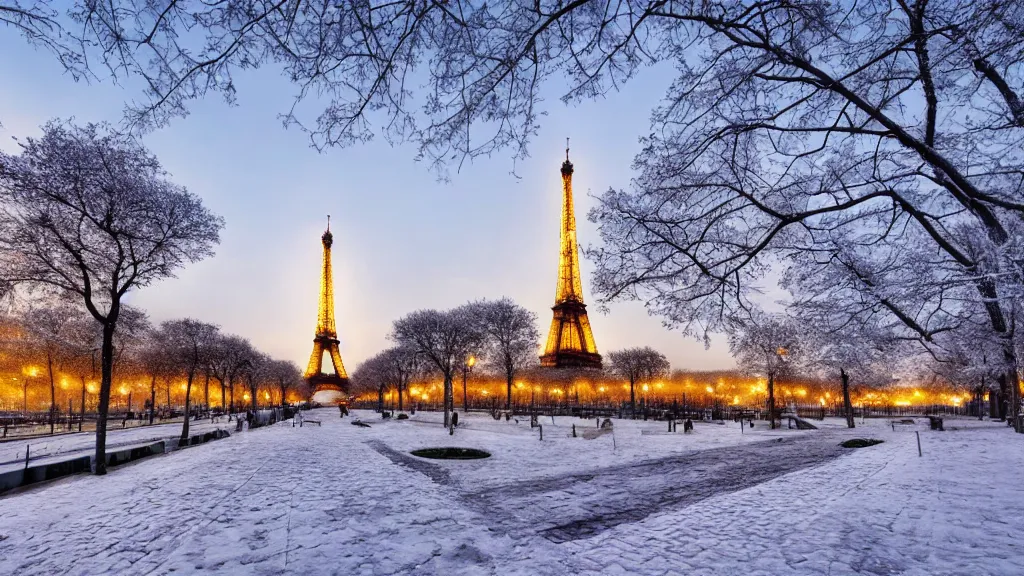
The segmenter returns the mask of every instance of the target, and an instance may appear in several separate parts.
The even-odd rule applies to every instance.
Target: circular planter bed
[[[882,440],[872,439],[861,439],[853,439],[842,442],[841,446],[845,448],[860,448],[867,447],[879,444],[883,442]]]
[[[411,454],[418,457],[436,459],[447,459],[462,460],[488,458],[492,455],[486,451],[470,448],[448,447],[442,447],[440,448],[428,448],[411,451]]]

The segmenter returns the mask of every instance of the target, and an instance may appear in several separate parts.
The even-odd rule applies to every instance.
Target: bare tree
[[[568,84],[562,99],[571,102],[600,97],[653,63],[674,63],[677,71],[635,165],[639,173],[630,191],[607,191],[594,211],[605,245],[588,251],[598,262],[595,287],[601,299],[639,298],[669,323],[705,337],[745,307],[774,266],[846,278],[836,286],[852,287],[924,340],[949,327],[940,312],[953,304],[947,286],[964,288],[1002,341],[1001,367],[1013,384],[1013,414],[1018,410],[1019,376],[1009,313],[1021,291],[1022,161],[1017,153],[1024,130],[1021,41],[1024,17],[1017,3],[923,0],[900,2],[640,2],[394,2],[354,4],[265,3],[241,0],[226,11],[220,4],[78,1],[69,8],[69,17],[81,24],[81,40],[114,74],[141,74],[149,98],[131,107],[129,125],[151,127],[185,111],[189,100],[213,91],[234,98],[233,70],[274,62],[298,87],[298,102],[311,93],[326,100],[310,124],[293,108],[284,116],[305,128],[316,146],[342,145],[370,139],[377,119],[389,139],[415,141],[422,157],[436,164],[463,161],[510,145],[521,159],[538,127],[541,87],[552,75]],[[926,307],[916,308],[918,286],[925,286]],[[421,99],[409,87],[414,78],[422,82]]]
[[[730,350],[742,369],[765,376],[768,394],[767,405],[770,427],[775,428],[777,415],[774,388],[779,379],[788,375],[800,351],[798,336],[799,332],[791,319],[783,315],[755,312],[749,316],[732,319],[729,340]]]
[[[441,373],[444,381],[445,427],[449,425],[450,411],[454,409],[453,394],[454,377],[462,362],[473,350],[478,349],[482,340],[481,334],[475,323],[471,308],[466,306],[447,311],[427,310],[416,311],[394,322],[391,339],[423,356],[427,361]]]
[[[78,400],[79,420],[79,431],[82,431],[87,400],[87,379],[96,377],[96,353],[100,350],[102,335],[101,330],[91,315],[82,313],[71,316],[64,328],[66,336],[65,345],[66,346],[61,365],[65,373],[72,374],[78,378],[80,387]],[[124,309],[131,309],[126,305]]]
[[[835,318],[825,315],[818,323],[803,323],[804,329],[796,334],[800,341],[798,348],[802,353],[798,359],[807,374],[817,374],[827,380],[839,380],[844,412],[848,428],[855,428],[850,392],[851,377],[864,385],[875,387],[891,382],[895,363],[909,355],[908,343],[899,341],[884,330],[871,330],[865,325],[838,326],[831,323]]]
[[[56,393],[55,370],[71,352],[73,322],[77,316],[84,316],[84,311],[73,307],[69,302],[58,300],[50,305],[28,309],[24,324],[28,331],[29,345],[35,350],[41,351],[45,357],[46,372],[48,376],[50,395],[49,422],[51,435],[54,431],[55,422],[59,407],[56,402]]]
[[[665,6],[655,11],[675,21],[695,52],[654,117],[655,127],[636,163],[640,173],[631,191],[608,191],[590,217],[599,223],[606,246],[590,251],[598,261],[596,289],[603,299],[638,296],[673,323],[701,331],[721,327],[721,320],[740,311],[774,267],[815,282],[822,291],[845,291],[847,301],[866,304],[854,318],[880,313],[900,322],[908,334],[927,340],[955,326],[976,304],[1003,344],[1001,361],[1016,395],[1019,387],[1010,316],[1021,285],[1019,228],[1024,202],[1021,187],[1024,162],[1001,151],[1019,148],[1023,134],[1017,88],[1020,84],[1020,11],[1010,5],[923,1],[855,4],[817,2]],[[862,296],[850,301],[849,289]]]
[[[43,48],[56,56],[66,70],[76,80],[83,79],[92,79],[96,76],[90,72],[85,56],[85,48],[80,38],[70,33],[66,26],[67,20],[51,3],[45,0],[5,0],[0,3],[0,26],[17,31],[32,45]]]
[[[504,375],[506,380],[506,410],[511,409],[512,390],[516,376],[520,371],[536,363],[540,334],[536,326],[536,314],[522,307],[509,298],[503,298],[496,301],[481,300],[470,305],[473,313],[477,318],[484,337],[484,355],[490,365]]]
[[[166,180],[157,160],[135,141],[105,133],[107,128],[90,124],[81,128],[53,121],[44,126],[42,138],[23,141],[21,155],[0,154],[0,274],[6,281],[51,287],[78,297],[102,329],[101,379],[96,442],[96,474],[106,473],[105,436],[114,358],[114,337],[121,313],[122,297],[131,290],[172,275],[177,268],[211,255],[223,221],[205,209],[198,198]]]
[[[216,340],[210,359],[210,375],[219,382],[221,390],[221,401],[222,407],[230,407],[229,410],[233,411],[235,406],[234,399],[234,393],[235,383],[245,368],[253,352],[251,344],[246,340],[240,337],[232,335],[221,336]],[[230,402],[225,396],[225,385],[230,395]]]
[[[178,369],[186,378],[185,401],[185,412],[181,435],[181,442],[187,442],[189,437],[189,425],[191,414],[191,389],[195,378],[200,372],[204,371],[217,338],[218,326],[187,318],[178,320],[164,321],[159,328],[159,338]]]
[[[352,389],[355,392],[371,392],[377,395],[377,405],[380,412],[384,412],[384,393],[388,385],[388,381],[385,372],[385,361],[381,352],[361,362],[350,376]]]
[[[272,359],[267,355],[250,347],[246,356],[244,364],[240,372],[240,376],[247,386],[250,396],[250,406],[252,410],[258,409],[258,393],[260,388],[271,374],[272,363]]]
[[[422,373],[422,361],[414,349],[404,346],[397,346],[385,350],[374,357],[379,359],[382,379],[386,386],[394,387],[397,393],[399,413],[404,410],[403,396],[411,380]]]
[[[288,391],[299,387],[302,382],[302,373],[299,367],[293,361],[285,360],[273,360],[268,370],[270,376],[273,380],[280,394],[282,407],[286,405],[286,396]]]
[[[629,382],[631,411],[635,414],[636,409],[635,388],[636,383],[651,382],[658,378],[667,377],[670,369],[670,364],[663,354],[649,347],[637,347],[610,352],[608,356],[610,364],[611,371]]]
[[[150,392],[149,423],[153,425],[155,416],[157,385],[158,380],[173,377],[177,370],[177,364],[160,332],[155,330],[149,332],[139,353],[139,361],[149,378],[150,382]]]

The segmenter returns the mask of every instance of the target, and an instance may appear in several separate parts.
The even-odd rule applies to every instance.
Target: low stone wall
[[[225,429],[219,429],[196,435],[190,437],[187,442],[183,443],[178,439],[173,439],[165,441],[165,451],[169,452],[175,450],[181,449],[202,444],[211,441],[224,438],[229,437],[230,433]]]
[[[83,472],[91,471],[91,456],[82,456],[76,458],[45,464],[27,467],[27,468],[0,473],[0,493],[22,486]]]
[[[106,463],[108,468],[117,466],[165,452],[165,442],[161,441],[146,445],[109,452],[106,453],[105,457]]]
[[[93,456],[87,455],[64,460],[29,466],[27,468],[0,473],[0,493],[16,488],[75,474],[92,471],[93,465]],[[179,439],[155,442],[151,444],[107,452],[105,457],[108,469],[155,455],[202,444],[211,441],[228,437],[230,433],[222,428],[212,431],[190,437],[187,442],[181,443]]]

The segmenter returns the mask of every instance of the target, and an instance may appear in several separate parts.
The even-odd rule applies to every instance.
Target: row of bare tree
[[[809,380],[837,384],[848,426],[854,428],[851,381],[862,389],[887,390],[903,376],[910,384],[937,383],[947,390],[978,390],[977,374],[969,372],[969,363],[952,364],[948,358],[921,357],[914,349],[914,343],[885,337],[883,332],[865,334],[852,329],[830,332],[813,323],[803,325],[791,315],[780,313],[771,314],[753,310],[747,315],[734,319],[726,325],[730,348],[742,371],[765,380],[767,396],[765,403],[771,427],[775,427],[778,417],[776,386],[782,381]],[[387,390],[396,391],[399,411],[404,410],[404,397],[410,383],[434,376],[443,378],[445,415],[454,410],[456,384],[461,372],[463,379],[463,406],[467,405],[466,373],[478,361],[493,374],[500,376],[506,383],[505,409],[511,409],[514,382],[521,374],[536,368],[539,343],[534,314],[507,298],[495,301],[480,300],[448,311],[420,310],[395,321],[391,337],[397,344],[363,362],[352,375],[355,391],[376,392],[380,406]],[[608,352],[606,375],[628,383],[630,408],[636,409],[637,384],[668,379],[671,366],[663,354],[647,346]],[[565,372],[565,381],[586,375]],[[998,367],[991,367],[992,378],[998,379]]]
[[[159,401],[158,390],[165,391],[166,407],[172,408],[172,391],[180,384],[183,389],[181,404],[186,415],[193,413],[193,398],[199,397],[205,411],[215,404],[224,411],[243,406],[257,408],[261,392],[268,396],[270,391],[284,404],[290,392],[302,398],[307,397],[306,384],[297,365],[292,361],[276,360],[257,350],[243,337],[221,333],[216,325],[188,318],[168,321],[152,326],[144,314],[132,307],[124,306],[113,346],[115,381],[132,390],[139,381],[148,381],[148,419],[152,424]],[[82,397],[77,404],[84,414],[87,381],[96,377],[96,354],[101,348],[101,336],[95,322],[82,309],[71,302],[57,300],[32,303],[3,318],[3,336],[0,340],[0,373],[22,374],[26,399],[28,380],[24,375],[27,366],[35,366],[39,382],[48,385],[51,433],[60,405],[57,400],[58,382],[72,380],[80,383]],[[247,391],[248,401],[235,401],[236,390]],[[181,432],[183,437],[188,437],[188,417]],[[214,385],[214,398],[209,397],[211,381]],[[201,397],[196,391],[202,382]]]
[[[385,390],[394,389],[398,394],[399,410],[403,410],[403,392],[411,382],[428,374],[438,374],[443,380],[443,393],[446,427],[455,405],[455,384],[461,372],[463,379],[463,406],[467,405],[466,373],[478,362],[505,380],[505,409],[511,409],[514,385],[518,375],[538,364],[539,331],[536,326],[536,315],[507,297],[496,301],[480,300],[446,311],[422,310],[411,313],[395,321],[390,338],[397,344],[365,361],[354,371],[352,379],[356,389],[376,392],[382,403]],[[635,408],[635,389],[637,382],[649,382],[668,375],[670,366],[664,355],[648,347],[616,351],[609,354],[610,371],[629,382],[631,405]]]
[[[224,220],[208,211],[197,197],[168,179],[157,159],[136,140],[100,125],[75,126],[69,122],[51,122],[44,126],[42,137],[21,140],[19,154],[0,153],[0,288],[11,297],[45,302],[66,299],[90,318],[101,367],[96,438],[96,474],[104,474],[107,420],[118,340],[128,341],[137,317],[122,303],[129,292],[173,275],[181,267],[212,255]],[[174,351],[177,359],[193,356],[189,373],[198,370],[200,349],[216,330],[191,320],[168,323],[162,327],[165,349]],[[43,313],[51,318],[40,322],[44,332],[57,328],[52,321],[63,314],[60,310]]]
[[[305,123],[293,105],[286,116],[322,147],[362,142],[372,136],[377,119],[388,137],[417,144],[422,157],[440,167],[508,147],[524,158],[543,109],[545,80],[555,77],[567,84],[564,101],[599,98],[649,68],[675,71],[634,164],[639,173],[628,190],[607,190],[591,214],[604,243],[587,251],[596,264],[595,287],[601,301],[637,298],[668,323],[703,339],[720,330],[741,336],[764,325],[764,285],[780,278],[789,312],[801,329],[829,336],[828,349],[886,350],[892,342],[906,342],[956,376],[1005,382],[1010,420],[1018,423],[1022,339],[1016,329],[1023,307],[1024,123],[1024,14],[1020,0],[803,1],[594,3],[581,1],[318,3],[239,0],[226,10],[218,3],[144,2],[137,0],[0,2],[0,20],[52,54],[76,77],[141,76],[146,96],[129,106],[125,127],[147,129],[187,113],[190,101],[216,91],[234,99],[233,71],[272,63],[299,87],[298,100],[314,93],[324,107]],[[0,251],[34,254],[38,247],[69,255],[51,271],[37,255],[4,279],[37,280],[80,294],[104,331],[104,373],[109,375],[110,347],[123,291],[165,275],[187,260],[206,256],[220,226],[188,196],[165,186],[158,206],[132,214],[167,214],[167,203],[179,200],[185,220],[202,224],[165,236],[156,225],[139,238],[160,257],[140,246],[104,252],[114,273],[81,283],[98,255],[75,248],[83,236],[51,234],[53,229],[74,229],[76,204],[25,214],[41,232],[4,233]],[[61,173],[47,173],[48,150],[62,149],[43,144],[30,154],[47,162],[13,171],[59,181]],[[83,224],[105,243],[122,229],[98,213]],[[34,182],[8,177],[3,186],[24,197],[38,195]],[[451,380],[451,353],[432,360]],[[153,173],[144,161],[137,173]]]

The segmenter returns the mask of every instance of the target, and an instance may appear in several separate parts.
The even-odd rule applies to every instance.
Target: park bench
[[[320,427],[323,423],[319,420],[313,419],[307,419],[305,418],[300,421],[300,427],[301,427],[306,423],[315,424]]]
[[[793,413],[783,413],[780,417],[780,419],[788,419],[788,427],[792,430],[794,423],[798,430],[813,430],[818,428],[797,415]]]
[[[895,425],[906,426],[912,426],[916,424],[916,421],[913,419],[909,419],[905,418],[903,419],[895,419],[890,422],[893,431],[895,431]]]

